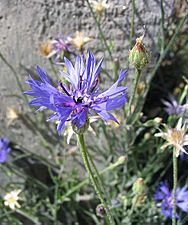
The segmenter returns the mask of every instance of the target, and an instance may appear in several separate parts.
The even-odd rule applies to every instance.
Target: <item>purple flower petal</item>
[[[68,73],[60,72],[71,85],[65,85],[61,82],[59,85],[59,89],[55,88],[51,83],[45,72],[39,67],[37,67],[38,74],[41,80],[42,81],[35,80],[31,77],[27,82],[32,90],[24,92],[25,94],[36,97],[29,104],[39,107],[39,111],[47,108],[53,111],[55,113],[47,120],[50,121],[56,119],[58,122],[57,130],[60,135],[64,127],[66,122],[71,121],[79,129],[83,126],[86,121],[89,114],[90,114],[90,110],[94,110],[102,119],[106,121],[111,120],[117,121],[114,116],[110,113],[108,111],[123,107],[126,102],[126,90],[127,88],[123,86],[119,86],[122,81],[127,74],[127,70],[121,72],[118,79],[109,89],[102,93],[99,93],[98,81],[98,77],[103,60],[102,58],[96,65],[96,61],[92,53],[89,51],[86,58],[86,65],[84,66],[83,58],[81,56],[77,56],[75,66],[66,58],[64,59]]]
[[[1,138],[0,141],[0,163],[3,163],[7,161],[8,155],[11,150],[9,147],[9,140],[6,138]]]

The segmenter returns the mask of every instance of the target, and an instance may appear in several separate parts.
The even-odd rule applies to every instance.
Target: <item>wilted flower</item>
[[[165,111],[170,115],[174,115],[172,114],[178,115],[184,112],[188,111],[188,104],[180,105],[178,103],[175,99],[174,97],[170,97],[169,101],[162,100],[162,101],[165,106]]]
[[[41,54],[42,55],[48,58],[49,58],[52,51],[52,42],[53,41],[49,40],[45,43],[41,43],[39,46],[39,50]]]
[[[20,199],[18,195],[20,194],[21,190],[19,189],[20,190],[16,190],[9,192],[11,193],[7,193],[4,197],[4,204],[5,206],[9,206],[12,210],[15,210],[16,207],[19,208],[21,207],[19,203],[18,202],[19,198]]]
[[[168,182],[162,182],[158,188],[154,196],[154,198],[156,202],[160,202],[161,209],[162,209],[161,213],[167,217],[172,219],[173,215],[173,200],[174,196],[173,195],[173,191],[170,191],[168,186],[167,183]],[[176,189],[177,206],[178,208],[187,213],[188,213],[188,191],[185,187],[181,188],[180,187]],[[180,215],[177,213],[176,215],[177,219],[180,219]]]
[[[136,91],[138,95],[141,95],[143,92],[145,88],[145,83],[142,81],[138,83],[140,84],[137,85]]]
[[[7,125],[9,126],[13,121],[19,118],[19,114],[17,109],[13,107],[8,107],[7,109],[6,116],[8,121]]]
[[[188,136],[186,133],[187,129],[186,124],[182,125],[182,118],[180,118],[176,126],[176,128],[171,128],[166,125],[164,125],[167,131],[165,132],[164,132],[160,130],[160,133],[155,134],[156,137],[161,137],[167,141],[162,145],[161,149],[164,149],[169,146],[173,146],[176,150],[176,156],[178,157],[180,153],[180,151],[184,152],[184,153],[188,154],[185,150],[183,146],[188,145]]]
[[[53,40],[52,41],[52,51],[50,55],[51,56],[55,56],[55,61],[59,60],[63,60],[64,54],[67,52],[71,52],[70,45],[67,38],[67,40],[66,40],[59,37],[58,37]]]
[[[48,58],[54,57],[54,61],[57,62],[63,60],[64,54],[67,52],[71,52],[70,45],[68,42],[68,40],[58,37],[54,39],[40,45],[39,48],[40,51],[42,55],[47,57]]]
[[[9,148],[9,140],[6,138],[1,138],[0,141],[0,163],[3,163],[7,161],[8,155],[11,150],[11,148]]]
[[[89,2],[91,3],[96,13],[101,16],[105,10],[109,8],[109,3],[108,5],[107,0],[90,0]]]
[[[91,38],[86,36],[83,36],[85,35],[81,32],[77,31],[74,37],[72,38],[73,37],[69,37],[69,40],[68,38],[70,44],[71,44],[76,48],[81,51],[83,50],[84,45],[90,41],[91,41]]]
[[[126,99],[126,90],[127,88],[123,86],[119,86],[122,81],[127,74],[127,70],[121,72],[118,79],[108,90],[101,92],[98,86],[98,77],[103,60],[102,58],[96,66],[96,61],[92,53],[88,52],[86,61],[86,65],[84,67],[83,57],[77,56],[74,68],[72,64],[66,57],[65,62],[68,73],[62,72],[61,71],[61,75],[70,83],[69,87],[61,82],[59,84],[61,91],[60,91],[52,85],[46,73],[39,67],[37,67],[37,71],[39,76],[42,81],[36,81],[31,77],[27,82],[33,90],[25,92],[26,94],[37,97],[29,103],[31,105],[38,106],[40,111],[46,108],[48,108],[55,112],[49,119],[48,121],[53,120],[59,121],[57,128],[59,135],[65,126],[65,122],[71,121],[73,126],[80,130],[85,124],[88,120],[88,116],[91,112],[90,111],[92,110],[99,115],[102,119],[106,121],[111,120],[117,121],[114,116],[110,113],[108,111],[120,108],[125,105]]]

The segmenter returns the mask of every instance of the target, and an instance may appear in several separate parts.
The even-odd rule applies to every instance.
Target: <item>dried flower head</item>
[[[21,190],[19,189],[20,190],[16,190],[9,192],[11,193],[7,193],[4,197],[4,204],[5,206],[9,206],[12,210],[15,210],[16,207],[19,208],[21,207],[19,203],[18,202],[19,198],[20,199],[18,195],[20,194]]]
[[[41,81],[35,80],[31,77],[27,82],[33,90],[24,93],[35,97],[35,99],[30,102],[30,105],[37,106],[41,110],[48,108],[55,113],[50,117],[48,121],[53,120],[59,121],[57,128],[59,135],[65,127],[65,122],[72,122],[73,127],[77,127],[78,130],[85,126],[90,115],[92,110],[101,117],[105,121],[113,120],[118,122],[114,116],[110,113],[108,111],[123,107],[126,102],[126,92],[127,88],[120,85],[127,73],[127,70],[121,72],[116,82],[106,91],[102,92],[98,86],[99,82],[98,76],[102,65],[103,59],[101,59],[96,65],[96,60],[91,52],[88,52],[86,61],[86,65],[84,65],[83,57],[77,56],[75,66],[65,57],[65,62],[68,73],[65,73],[61,71],[61,75],[68,81],[69,85],[67,85],[61,82],[59,84],[61,91],[60,91],[52,85],[45,71],[44,71],[39,67],[37,67],[37,71]]]
[[[13,107],[8,107],[7,110],[6,114],[7,120],[8,121],[7,124],[8,126],[13,122],[19,118],[19,114],[17,109]]]
[[[105,10],[109,8],[109,3],[108,5],[107,0],[91,0],[88,2],[90,2],[94,10],[97,14],[101,16],[104,12]]]
[[[8,155],[11,150],[11,148],[9,146],[9,140],[6,138],[1,138],[0,141],[0,164],[6,162],[8,157]]]
[[[160,133],[155,134],[156,137],[161,137],[167,141],[162,145],[161,149],[164,149],[169,146],[173,146],[176,150],[176,156],[178,157],[180,153],[180,151],[184,152],[184,153],[188,154],[185,150],[183,146],[188,145],[188,136],[186,133],[187,129],[186,124],[182,125],[182,118],[180,118],[177,123],[176,128],[171,128],[166,125],[164,125],[166,129],[166,132],[164,132],[160,130]]]
[[[53,58],[55,62],[59,62],[59,61],[63,60],[64,54],[68,52],[71,52],[70,45],[67,39],[63,39],[63,38],[58,37],[52,40],[47,41],[46,43],[40,44],[39,49],[40,53],[44,56],[48,58]]]
[[[138,95],[141,95],[143,92],[145,88],[145,84],[142,80],[138,85],[136,91]]]
[[[39,46],[39,50],[42,56],[44,56],[48,58],[49,58],[52,51],[52,41],[49,40],[45,43],[41,43]]]
[[[53,56],[55,57],[55,62],[62,61],[64,57],[65,53],[71,52],[70,45],[68,41],[68,39],[65,39],[58,37],[53,40],[52,41],[52,50],[50,56],[50,57]]]
[[[160,206],[162,210],[161,213],[167,217],[172,219],[173,215],[173,200],[174,196],[173,195],[173,191],[170,191],[168,186],[167,183],[168,182],[162,182],[158,188],[154,196],[154,198],[156,202],[160,202]],[[188,191],[185,187],[181,188],[179,187],[176,192],[177,206],[178,208],[187,213],[188,213]],[[177,213],[176,215],[177,219],[180,219],[180,215]]]
[[[84,45],[90,41],[91,41],[91,38],[90,37],[84,36],[85,35],[81,32],[77,31],[74,37],[72,38],[73,37],[69,37],[69,43],[71,44],[76,48],[81,51],[83,50]]]

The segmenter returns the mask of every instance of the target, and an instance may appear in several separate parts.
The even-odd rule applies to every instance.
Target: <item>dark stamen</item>
[[[62,83],[61,81],[60,84],[60,85],[64,92],[69,96],[71,96],[67,90]]]
[[[80,91],[82,87],[82,76],[80,76],[79,87]]]
[[[77,100],[77,103],[82,103],[83,98],[81,97],[80,96]]]
[[[91,94],[95,89],[98,84],[99,80],[99,79],[97,78],[95,82],[92,86],[90,90]]]

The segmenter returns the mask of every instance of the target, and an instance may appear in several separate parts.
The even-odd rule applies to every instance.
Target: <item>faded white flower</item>
[[[107,3],[107,0],[91,0],[89,1],[95,11],[98,15],[102,15],[106,9],[107,9],[111,6]]]
[[[13,107],[7,107],[6,114],[7,120],[7,124],[8,126],[13,123],[13,122],[19,118],[19,113],[17,109]]]
[[[182,124],[182,118],[180,118],[175,128],[172,128],[168,127],[165,123],[166,132],[163,132],[161,129],[159,133],[155,134],[156,137],[161,137],[167,141],[161,146],[161,149],[164,149],[169,146],[173,146],[176,150],[176,157],[178,157],[180,153],[180,151],[185,152],[183,153],[188,154],[185,150],[183,146],[188,145],[188,135],[186,134],[187,128],[186,124]]]
[[[9,206],[12,210],[15,210],[16,207],[19,208],[22,206],[18,203],[19,198],[20,199],[18,195],[20,194],[21,190],[19,189],[20,190],[16,190],[9,192],[11,193],[7,193],[4,197],[4,204],[5,206]]]
[[[81,51],[86,43],[87,43],[92,40],[90,37],[84,36],[83,32],[76,31],[75,35],[74,37],[70,37],[68,38],[68,42],[74,46],[76,48]]]

